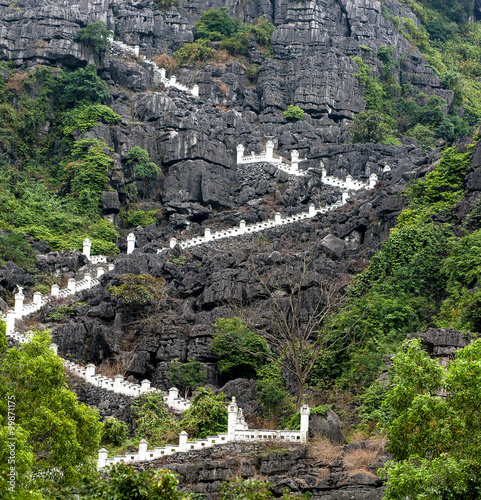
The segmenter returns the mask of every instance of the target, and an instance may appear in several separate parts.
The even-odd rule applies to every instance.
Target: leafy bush
[[[117,419],[113,417],[108,417],[103,424],[101,442],[107,444],[111,444],[115,446],[119,446],[123,442],[127,436],[128,427],[126,423]]]
[[[352,142],[357,143],[382,143],[392,134],[392,130],[386,122],[383,114],[373,110],[366,110],[355,115],[350,128],[350,131]]]
[[[180,65],[197,61],[203,61],[210,58],[214,57],[216,53],[215,49],[208,47],[205,40],[199,40],[199,41],[184,44],[180,49],[174,52],[174,56],[176,63]]]
[[[218,9],[211,9],[202,13],[201,17],[195,25],[196,32],[195,35],[195,39],[204,39],[212,41],[220,41],[227,37],[227,38],[232,36],[236,30],[236,27],[229,15],[226,7],[221,7]]]
[[[256,386],[259,401],[264,404],[264,410],[267,415],[275,417],[279,419],[292,414],[295,409],[295,405],[286,388],[281,365],[278,363],[271,362],[263,366],[257,373],[258,378]]]
[[[247,328],[238,317],[230,318],[219,318],[214,325],[215,331],[212,341],[211,346],[212,351],[220,357],[217,366],[219,372],[229,379],[233,379],[239,377],[255,377],[257,372],[263,364],[265,356],[264,354],[269,352],[269,348],[266,341],[261,337]]]
[[[145,227],[152,224],[156,224],[161,212],[160,210],[153,210],[147,211],[131,209],[120,213],[124,228],[125,227],[128,228],[142,226],[140,227]]]
[[[139,275],[130,274],[130,273],[117,277],[121,284],[112,286],[109,289],[112,295],[121,298],[123,305],[130,308],[141,309],[151,305],[156,307],[161,300],[165,284],[165,280],[161,278],[156,278],[147,274]]]
[[[172,57],[165,53],[152,57],[152,60],[156,63],[159,68],[164,68],[169,73],[174,73],[178,66],[176,60]]]
[[[252,81],[256,81],[260,70],[260,66],[255,65],[251,65],[246,68],[246,76]]]
[[[61,131],[65,135],[71,134],[75,131],[82,132],[86,131],[97,126],[100,121],[106,124],[118,124],[122,118],[109,107],[101,104],[91,104],[74,108],[64,113],[62,119]]]
[[[35,253],[24,235],[12,232],[7,232],[4,234],[0,235],[0,265],[4,265],[8,261],[14,262],[18,267],[26,269],[34,266],[36,262],[35,257]]]
[[[135,421],[136,427],[135,432],[136,438],[149,440],[149,444],[159,446],[176,440],[181,429],[178,422],[169,411],[165,404],[161,393],[148,393],[140,396],[133,400],[132,405],[132,411],[135,417]]]
[[[75,107],[83,102],[87,104],[95,103],[99,103],[106,100],[110,97],[110,93],[107,84],[98,77],[96,67],[90,63],[84,68],[80,68],[72,72],[67,74],[60,79],[58,91],[58,101],[61,106],[66,109]]]
[[[251,500],[268,500],[274,498],[269,488],[273,484],[256,479],[249,479],[235,478],[229,482],[222,482],[222,485],[219,490],[220,494],[220,500],[236,500],[240,499]]]
[[[171,362],[170,369],[170,379],[173,384],[181,383],[185,390],[185,397],[187,398],[189,392],[198,388],[204,383],[207,377],[207,372],[203,367],[202,363],[196,360],[185,363]]]
[[[84,28],[80,29],[78,36],[81,41],[92,48],[94,52],[98,52],[108,47],[112,33],[108,30],[106,24],[102,21],[97,21],[90,24]]]
[[[153,2],[156,7],[161,10],[167,10],[174,6],[176,6],[180,4],[182,0],[154,0]]]
[[[184,412],[182,423],[182,427],[188,434],[190,438],[204,439],[209,436],[213,436],[227,431],[227,411],[224,394],[215,395],[210,389],[200,388],[195,396],[192,400],[192,406]]]
[[[156,471],[150,469],[144,472],[137,472],[133,467],[119,463],[110,467],[108,476],[99,478],[95,481],[91,480],[84,486],[83,491],[87,496],[84,498],[94,498],[104,500],[189,500],[189,496],[178,492],[178,481],[175,474],[167,469],[163,469]]]
[[[53,311],[49,313],[48,318],[49,319],[56,322],[60,322],[68,317],[74,316],[76,314],[76,310],[74,307],[63,305],[59,305],[61,306],[56,307]]]
[[[160,173],[160,169],[155,163],[150,161],[150,157],[148,152],[138,146],[134,146],[127,154],[127,164],[132,166],[134,173],[144,179],[153,177]]]
[[[298,106],[294,105],[289,105],[286,110],[286,111],[283,112],[283,116],[286,120],[291,121],[297,121],[302,120],[304,115],[304,111]]]

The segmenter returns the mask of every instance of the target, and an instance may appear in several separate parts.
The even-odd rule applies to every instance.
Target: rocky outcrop
[[[427,330],[427,332],[421,333],[409,334],[407,337],[411,339],[418,338],[421,340],[422,347],[428,352],[430,356],[437,358],[442,358],[453,359],[456,352],[465,347],[474,339],[473,335],[466,334],[453,328],[432,329],[432,328]]]
[[[225,445],[214,448],[179,454],[135,465],[137,470],[168,468],[179,475],[180,487],[182,491],[204,494],[207,500],[218,499],[220,483],[237,477],[248,478],[260,476],[272,484],[271,488],[276,498],[280,498],[284,489],[288,488],[294,493],[311,492],[313,500],[381,500],[383,491],[382,482],[375,474],[377,469],[384,464],[387,458],[379,444],[374,445],[369,442],[354,443],[337,449],[329,445],[315,444],[308,447],[275,442],[263,444],[246,444],[238,443]]]

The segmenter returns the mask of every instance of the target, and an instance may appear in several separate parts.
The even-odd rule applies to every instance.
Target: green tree
[[[228,379],[232,379],[240,377],[249,378],[255,378],[258,371],[264,362],[266,354],[270,352],[266,340],[245,326],[240,318],[235,317],[233,318],[219,318],[214,325],[215,332],[212,339],[211,348],[214,353],[218,355],[220,359],[217,364],[218,370]]]
[[[215,395],[210,389],[200,388],[192,401],[192,406],[184,413],[181,426],[188,434],[192,438],[204,439],[207,437],[227,432],[227,411],[224,394]]]
[[[219,41],[224,39],[225,37],[229,37],[233,35],[236,29],[235,25],[228,13],[226,7],[221,7],[218,9],[211,9],[202,13],[201,17],[195,25],[196,30],[195,37],[197,39],[207,39],[213,41]]]
[[[112,33],[107,28],[106,24],[102,21],[97,21],[79,30],[78,36],[81,41],[92,48],[95,52],[99,52],[109,46]]]
[[[109,290],[113,296],[119,297],[122,301],[123,306],[138,311],[144,310],[149,306],[153,306],[154,310],[158,308],[162,297],[165,285],[165,280],[161,278],[155,278],[148,274],[136,275],[130,273],[118,277],[120,284],[109,287]]]
[[[181,364],[175,362],[170,365],[170,378],[172,383],[176,384],[180,382],[183,386],[185,391],[185,398],[187,398],[189,392],[198,388],[204,383],[207,377],[207,372],[203,367],[202,363],[196,360]]]
[[[86,499],[117,500],[188,500],[191,496],[180,493],[177,488],[179,483],[176,475],[167,469],[163,469],[156,471],[150,469],[144,472],[136,472],[133,467],[122,464],[116,464],[110,467],[107,477],[98,479],[97,481],[91,481],[84,485],[83,491]]]
[[[127,437],[128,427],[126,423],[117,419],[113,417],[108,417],[103,424],[101,439],[102,443],[111,444],[115,446],[119,446],[125,439]]]
[[[18,437],[20,464],[18,480],[20,489],[38,490],[40,485],[48,498],[55,498],[54,492],[77,482],[82,475],[91,470],[90,458],[98,451],[100,439],[101,425],[98,421],[98,412],[78,402],[77,397],[67,389],[65,372],[62,360],[50,349],[51,337],[48,331],[41,332],[32,332],[33,336],[30,342],[5,351],[1,359],[0,372],[0,440],[5,440],[9,432],[9,416],[13,413],[15,418],[14,433]],[[0,464],[7,463],[6,456],[9,449],[0,445]]]
[[[127,154],[127,164],[133,168],[135,174],[140,176],[144,179],[153,177],[160,173],[159,167],[154,163],[150,161],[150,157],[148,152],[138,146],[134,146]]]
[[[304,111],[299,106],[293,105],[289,105],[285,111],[283,112],[283,116],[286,120],[291,121],[298,121],[302,120],[304,115]]]
[[[384,498],[393,500],[406,497],[433,500],[441,498],[467,500],[478,498],[481,487],[481,414],[480,410],[481,392],[481,340],[477,339],[460,351],[445,369],[423,351],[419,339],[405,343],[400,353],[394,358],[392,371],[393,387],[389,390],[383,407],[386,415],[386,430],[389,441],[389,450],[394,458],[383,468],[388,477],[387,487]],[[445,390],[446,397],[439,395]]]
[[[136,398],[132,403],[132,411],[135,417],[135,422],[136,426],[135,433],[136,437],[140,439],[146,439],[150,445],[164,445],[168,442],[171,442],[177,438],[180,431],[179,423],[175,420],[165,404],[161,393],[147,393]]]
[[[381,143],[386,140],[388,136],[393,132],[385,120],[385,116],[377,110],[368,110],[356,114],[353,120],[350,128],[351,138],[354,143]]]
[[[60,79],[58,87],[58,101],[61,107],[66,109],[75,107],[82,103],[89,104],[96,103],[100,103],[107,100],[110,96],[110,92],[106,83],[98,77],[96,67],[90,63],[84,68],[80,68],[70,73],[63,75]]]
[[[220,494],[220,500],[237,500],[241,499],[246,500],[268,500],[274,498],[269,488],[273,484],[256,479],[248,479],[236,478],[229,482],[222,482],[222,485],[219,490]]]

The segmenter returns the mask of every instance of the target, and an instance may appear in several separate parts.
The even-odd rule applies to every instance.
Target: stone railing
[[[270,220],[247,225],[245,221],[241,220],[239,226],[234,228],[213,232],[208,227],[204,231],[204,235],[200,236],[184,241],[179,241],[175,238],[171,238],[169,248],[174,248],[178,243],[182,249],[222,239],[256,233],[268,229],[278,227],[312,218],[318,214],[323,214],[335,209],[342,207],[347,201],[348,197],[348,192],[342,194],[342,199],[331,205],[317,209],[314,204],[310,204],[308,212],[303,212],[292,216],[282,217],[280,213],[276,213],[275,218]],[[167,250],[167,248],[157,250],[158,254]]]
[[[179,444],[162,447],[156,447],[152,450],[148,450],[148,444],[146,440],[140,440],[138,452],[114,457],[109,459],[107,450],[103,447],[99,452],[97,464],[98,469],[120,462],[124,463],[154,460],[163,456],[203,449],[230,442],[248,442],[277,440],[281,442],[305,443],[308,435],[310,410],[308,405],[303,405],[300,411],[301,417],[300,430],[275,430],[249,429],[244,419],[242,410],[237,405],[234,396],[227,408],[228,414],[228,426],[227,433],[191,441],[188,440],[188,434],[183,430],[179,435]]]
[[[140,46],[131,46],[119,41],[112,40],[111,42],[112,46],[117,48],[122,51],[143,59],[144,63],[152,68],[154,75],[154,84],[162,84],[166,87],[172,87],[185,92],[195,97],[199,97],[199,87],[196,83],[192,88],[190,88],[177,82],[176,76],[171,74],[170,78],[166,78],[166,71],[163,67],[159,69],[156,63],[144,56],[140,56]]]
[[[346,180],[341,179],[333,176],[327,176],[327,172],[325,168],[321,168],[321,182],[324,184],[341,188],[339,189],[349,190],[372,189],[376,184],[378,180],[378,176],[374,173],[370,175],[368,184],[363,182],[355,179],[350,175],[346,175]]]
[[[306,172],[302,172],[298,170],[299,162],[304,161],[304,159],[299,159],[299,154],[297,150],[291,151],[291,161],[289,162],[285,159],[281,157],[274,157],[274,142],[269,140],[266,144],[266,149],[262,154],[258,155],[253,154],[244,156],[245,150],[244,146],[240,143],[237,147],[237,164],[262,163],[269,163],[274,165],[279,169],[291,175],[300,176],[306,175]]]

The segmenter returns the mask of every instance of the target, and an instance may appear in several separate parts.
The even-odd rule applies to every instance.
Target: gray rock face
[[[455,353],[459,350],[467,346],[471,341],[473,337],[457,330],[453,328],[446,328],[442,329],[428,329],[428,331],[424,333],[409,334],[407,338],[420,338],[423,347],[432,357],[453,358]]]
[[[67,272],[75,272],[82,266],[87,264],[88,260],[82,253],[77,250],[68,250],[70,251],[50,252],[48,254],[42,255],[43,254],[36,255],[37,265],[41,272],[47,273],[52,273],[56,271]]]
[[[326,437],[335,445],[344,444],[345,440],[342,430],[342,424],[337,415],[332,410],[328,410],[325,418],[318,415],[310,415],[309,424],[309,436],[313,438],[321,436]]]
[[[365,471],[359,471],[349,466],[349,456],[354,450],[367,447],[365,442],[348,445],[338,449],[336,454],[330,457],[320,449],[314,449],[283,443],[281,452],[276,444],[233,443],[209,449],[178,454],[149,462],[133,465],[137,470],[144,470],[151,468],[168,468],[179,475],[180,487],[181,491],[204,494],[206,499],[213,500],[218,498],[218,492],[222,481],[228,481],[235,477],[250,478],[260,475],[272,484],[271,488],[276,497],[280,497],[284,488],[288,487],[294,493],[311,492],[313,500],[381,500],[383,491],[382,482],[375,474],[376,469],[384,463],[386,458],[382,450],[373,455],[374,462],[365,464]]]

